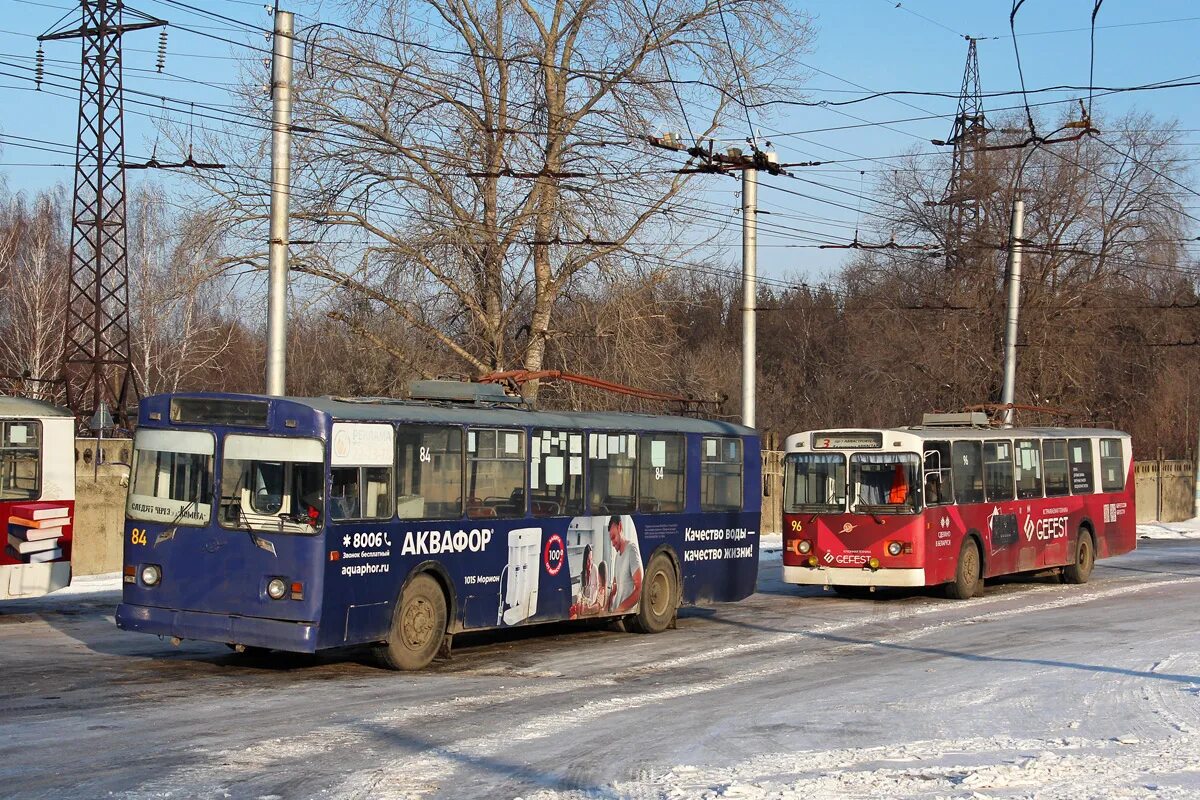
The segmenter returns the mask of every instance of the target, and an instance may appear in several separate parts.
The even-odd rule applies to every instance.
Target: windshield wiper
[[[156,538],[152,548],[156,548],[160,544],[173,539],[177,532],[177,527],[180,520],[187,512],[198,504],[198,499],[193,499],[180,509],[180,510],[167,528],[160,532]]]
[[[859,513],[866,513],[870,515],[875,523],[881,525],[885,523],[874,510],[875,506],[866,502],[861,487],[857,496],[856,510],[862,509]]]
[[[241,504],[239,495],[246,473],[243,472],[232,491],[233,503],[237,510],[239,522],[244,525],[244,529],[255,546],[269,553],[278,558],[274,543],[259,536],[252,529],[252,525]]]

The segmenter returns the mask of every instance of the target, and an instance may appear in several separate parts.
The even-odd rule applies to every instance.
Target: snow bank
[[[70,585],[53,593],[53,596],[79,595],[121,591],[122,585],[120,572],[99,575],[83,576],[73,576]]]
[[[1195,518],[1185,521],[1168,523],[1158,522],[1142,523],[1137,526],[1137,534],[1140,539],[1175,540],[1200,540],[1200,518]]]

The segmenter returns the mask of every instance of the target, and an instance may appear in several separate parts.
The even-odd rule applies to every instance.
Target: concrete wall
[[[98,443],[93,439],[76,439],[76,506],[73,537],[72,570],[74,575],[79,576],[119,572],[122,567],[122,558],[124,511],[132,445],[129,440],[104,440],[100,445],[101,463],[98,469],[94,462]]]
[[[1137,522],[1148,522],[1153,521],[1170,522],[1192,519],[1195,496],[1194,465],[1189,461],[1175,460],[1141,462],[1135,465],[1135,481]]]

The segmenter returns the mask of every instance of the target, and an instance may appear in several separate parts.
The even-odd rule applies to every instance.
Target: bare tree
[[[61,387],[53,382],[61,373],[66,304],[68,256],[64,224],[68,216],[64,190],[59,187],[36,195],[30,203],[20,196],[7,198],[0,206],[0,280],[3,286],[0,296],[0,360],[6,373],[33,379],[19,382],[22,393],[27,396],[49,400],[61,400]]]
[[[811,39],[808,18],[782,2],[595,0],[536,4],[521,0],[409,0],[400,2],[347,4],[354,26],[319,24],[305,36],[305,70],[297,92],[294,217],[305,224],[293,237],[322,242],[295,255],[294,269],[347,291],[399,322],[410,335],[375,342],[409,365],[431,341],[470,374],[518,366],[536,371],[544,365],[558,298],[582,276],[636,269],[629,246],[648,241],[658,255],[690,235],[690,176],[675,171],[683,164],[644,144],[647,133],[689,129],[698,140],[727,127],[744,131],[741,103],[795,97],[799,68],[795,61]],[[225,198],[232,216],[262,218],[262,172],[249,171],[211,186]],[[253,157],[229,157],[230,162],[261,163]]]

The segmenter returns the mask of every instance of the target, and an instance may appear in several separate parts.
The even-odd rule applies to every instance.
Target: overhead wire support
[[[61,376],[68,404],[84,429],[88,420],[111,414],[118,427],[129,427],[129,407],[137,394],[130,352],[125,180],[124,163],[122,60],[121,45],[123,34],[165,26],[167,22],[126,6],[121,0],[81,0],[78,21],[54,27],[36,38],[41,42],[77,39],[81,41],[80,88],[67,308]]]

